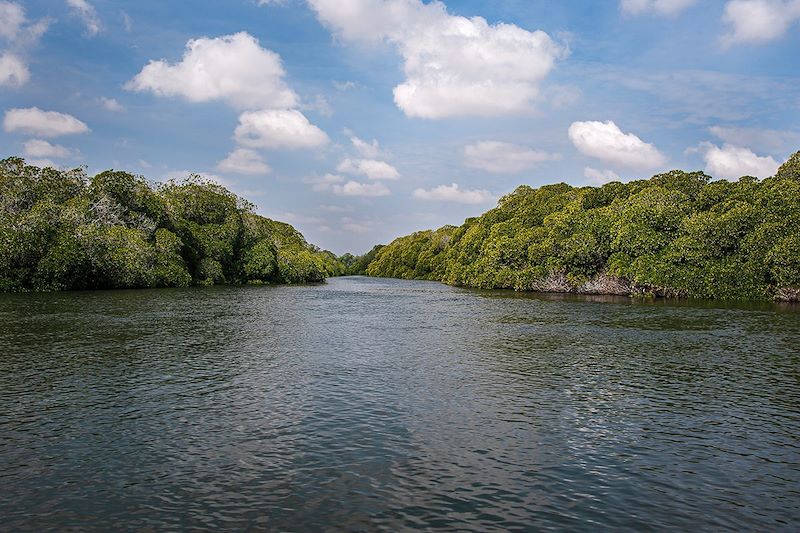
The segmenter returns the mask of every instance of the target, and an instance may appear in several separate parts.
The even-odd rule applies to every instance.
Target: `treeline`
[[[732,299],[772,299],[797,301],[800,297],[800,151],[772,177],[762,180],[745,176],[734,182],[712,180],[706,173],[674,171],[627,183],[613,182],[600,187],[573,187],[564,183],[536,188],[522,186],[500,200],[498,206],[479,217],[467,219],[462,226],[415,233],[398,239],[377,251],[365,270],[369,276],[438,280],[449,284],[482,288],[504,288],[528,291],[622,294],[650,294],[663,296]]]
[[[353,254],[347,253],[339,257],[345,267],[345,275],[356,275],[363,276],[367,275],[367,269],[371,262],[373,261],[380,250],[386,246],[383,245],[376,245],[367,253],[361,256],[354,256]]]
[[[194,175],[183,181],[151,185],[143,177],[117,171],[108,171],[89,178],[83,169],[64,171],[27,165],[21,157],[0,160],[0,291],[36,291],[115,288],[175,287],[232,283],[297,283],[322,281],[328,276],[344,274],[345,266],[335,255],[312,246],[292,226],[256,215],[253,206],[219,185]]]

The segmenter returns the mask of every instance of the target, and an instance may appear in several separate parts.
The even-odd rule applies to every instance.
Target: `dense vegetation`
[[[345,275],[357,275],[362,276],[367,275],[367,269],[369,265],[375,258],[377,254],[385,245],[376,245],[367,253],[361,256],[355,256],[349,253],[344,254],[339,258],[345,266]]]
[[[26,165],[20,157],[0,160],[0,291],[59,290],[105,288],[180,287],[196,284],[249,283],[296,283],[322,281],[325,277],[344,273],[345,266],[334,255],[308,244],[292,226],[253,214],[253,206],[217,184],[193,176],[184,181],[151,186],[144,178],[124,172],[108,171],[89,178],[83,169],[63,171]]]
[[[457,228],[451,226],[401,237],[377,252],[365,271],[372,276],[438,280],[451,284],[484,288],[512,288],[518,290],[623,294],[641,293],[668,296],[730,299],[800,300],[800,151],[772,177],[762,180],[744,176],[736,182],[714,181],[702,172],[673,171],[644,180],[577,188],[563,183],[536,188],[522,186],[500,200],[497,207]]]

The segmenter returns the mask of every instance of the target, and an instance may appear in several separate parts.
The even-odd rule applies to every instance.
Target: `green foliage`
[[[367,275],[367,268],[374,260],[377,255],[385,246],[383,245],[375,245],[372,249],[362,256],[354,256],[348,253],[343,255],[338,259],[345,265],[345,275]]]
[[[485,288],[587,292],[608,290],[668,296],[732,299],[762,299],[800,293],[800,279],[800,151],[772,177],[760,181],[746,176],[735,182],[713,180],[702,172],[671,171],[646,180],[577,188],[562,183],[537,188],[522,186],[500,200],[497,207],[476,218],[467,219],[461,227],[419,232],[397,239],[376,253],[365,271],[373,276],[440,280],[451,284]]]
[[[377,252],[374,259],[366,270],[367,274],[373,276],[391,277],[407,279],[427,279],[434,280],[441,279],[444,271],[444,252],[456,228],[452,226],[446,226],[435,231],[425,231],[416,233],[406,237],[402,237]]]
[[[779,179],[791,179],[800,181],[800,151],[793,154],[777,171],[776,176]]]
[[[335,255],[312,246],[290,225],[263,218],[253,213],[253,206],[215,183],[193,176],[184,181],[152,186],[142,177],[119,171],[107,171],[88,179],[83,169],[63,171],[26,165],[19,157],[0,161],[0,291],[57,290],[104,288],[183,287],[195,284],[240,283],[295,283],[323,281],[327,276],[344,274],[345,266]]]
[[[248,281],[269,281],[274,279],[278,268],[277,259],[277,252],[274,244],[268,238],[260,241],[249,250],[245,258],[244,269]]]
[[[319,281],[323,281],[326,275],[324,262],[312,252],[307,249],[296,247],[283,247],[278,254],[278,267],[279,279],[285,283],[298,283]]]

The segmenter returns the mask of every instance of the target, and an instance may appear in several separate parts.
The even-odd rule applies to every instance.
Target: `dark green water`
[[[0,296],[0,531],[87,530],[91,531],[258,530],[314,531],[431,529],[452,530],[799,530],[800,526],[800,313],[798,309],[551,298],[461,290],[433,283],[342,277],[322,286],[125,291]]]

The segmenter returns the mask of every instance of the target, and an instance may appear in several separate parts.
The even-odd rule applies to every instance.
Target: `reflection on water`
[[[485,531],[515,529],[728,529],[797,530],[800,526],[800,318],[796,308],[526,295],[462,290],[428,282],[342,278],[321,286],[97,292],[0,296],[0,529],[12,530],[359,530],[412,528]]]

